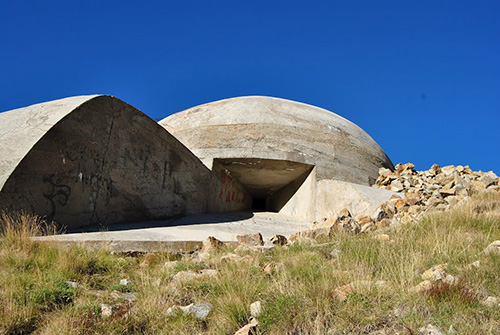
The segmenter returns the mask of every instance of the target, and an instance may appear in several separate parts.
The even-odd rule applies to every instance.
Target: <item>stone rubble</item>
[[[439,282],[450,285],[456,285],[458,282],[458,278],[450,274],[448,274],[444,271],[447,269],[448,264],[444,263],[446,264],[441,264],[434,266],[427,270],[423,272],[421,276],[423,280],[422,282],[410,289],[410,291],[414,292],[421,293],[431,290],[433,286],[433,283]]]
[[[345,208],[334,217],[324,218],[318,222],[314,222],[311,229],[291,236],[289,241],[297,241],[303,238],[317,238],[322,236],[327,237],[340,232],[355,234],[373,231],[403,224],[416,223],[430,210],[445,211],[465,202],[471,195],[486,191],[500,191],[500,178],[493,172],[472,171],[468,166],[455,166],[451,165],[443,167],[435,164],[427,171],[415,171],[413,163],[397,164],[394,171],[384,168],[380,168],[378,177],[373,187],[377,187],[397,192],[386,202],[377,207],[375,211],[369,216],[363,215],[356,217]],[[500,241],[496,241],[487,249],[489,253],[496,250],[500,253]]]

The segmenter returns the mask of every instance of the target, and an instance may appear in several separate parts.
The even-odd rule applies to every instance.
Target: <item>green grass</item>
[[[458,334],[499,334],[500,307],[489,308],[482,305],[478,293],[485,292],[491,296],[500,296],[500,256],[482,254],[488,244],[500,238],[500,195],[491,193],[475,198],[468,206],[447,212],[432,214],[418,224],[411,224],[387,231],[392,241],[379,241],[370,234],[357,236],[340,234],[325,242],[334,242],[323,247],[307,242],[277,248],[267,254],[247,252],[254,260],[240,263],[221,263],[218,256],[197,264],[187,254],[171,269],[162,266],[172,255],[157,254],[149,266],[140,266],[145,256],[113,255],[105,250],[92,251],[81,247],[59,248],[55,245],[38,243],[28,238],[52,230],[38,218],[25,215],[3,215],[0,242],[0,334],[232,334],[250,320],[250,303],[260,299],[264,311],[259,317],[258,334],[362,334],[385,328],[397,330],[402,334],[417,334],[419,328],[431,323],[446,332],[452,325]],[[421,282],[421,273],[433,265],[448,263],[446,272],[458,278],[458,285],[435,284],[428,293],[413,293],[410,288]],[[169,318],[164,314],[169,306],[210,302],[214,308],[204,322],[182,314]],[[210,268],[219,270],[217,277],[206,277],[173,285],[171,278],[177,271],[205,269]],[[387,282],[383,287],[368,287],[350,292],[345,299],[339,299],[334,292],[337,287],[359,280]],[[102,318],[100,310],[101,303],[113,306],[114,312],[110,318]],[[123,294],[134,294],[137,299],[131,303],[124,298]],[[476,269],[467,265],[479,259],[482,265]],[[334,249],[342,250],[337,258],[328,255]],[[262,270],[269,264],[275,264],[270,274]],[[124,277],[132,282],[126,286],[118,284]],[[66,281],[76,281],[80,287],[72,288]]]

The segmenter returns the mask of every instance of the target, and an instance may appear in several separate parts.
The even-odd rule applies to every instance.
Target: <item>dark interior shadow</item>
[[[236,221],[240,221],[252,218],[254,215],[253,211],[239,211],[235,212],[215,213],[210,213],[180,217],[163,220],[157,220],[145,221],[130,223],[120,223],[104,226],[94,226],[68,230],[64,233],[72,233],[97,232],[102,231],[120,231],[136,229],[153,228],[194,225],[201,224],[212,224]]]

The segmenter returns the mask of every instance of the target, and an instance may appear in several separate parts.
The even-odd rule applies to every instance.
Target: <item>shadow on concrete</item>
[[[135,229],[168,227],[177,226],[182,226],[202,224],[212,224],[241,221],[252,218],[254,215],[254,211],[236,211],[238,212],[211,213],[175,218],[164,220],[158,220],[146,221],[131,223],[122,223],[105,226],[94,226],[68,230],[65,232],[66,234],[90,232],[111,231],[122,231]]]

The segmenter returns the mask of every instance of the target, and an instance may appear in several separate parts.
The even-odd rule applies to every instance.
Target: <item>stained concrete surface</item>
[[[120,224],[108,226],[106,231],[94,231],[100,229],[96,226],[88,232],[76,232],[59,235],[40,237],[36,239],[43,241],[48,241],[65,244],[81,244],[91,247],[108,247],[111,251],[120,252],[182,251],[189,251],[198,248],[207,237],[212,236],[224,242],[237,242],[236,235],[253,234],[259,232],[263,235],[264,239],[268,239],[277,234],[283,235],[288,237],[297,232],[307,230],[311,225],[310,221],[301,220],[277,213],[240,211],[242,212],[231,212],[197,215],[163,221],[152,221],[129,224]]]
[[[182,144],[153,120],[135,108],[116,98],[109,96],[82,96],[52,101],[0,114],[0,210],[34,213],[71,228],[94,225],[147,220],[167,219],[181,215],[192,215],[206,212],[210,171]]]
[[[371,186],[378,176],[378,169],[382,167],[393,168],[392,162],[376,142],[363,130],[355,124],[332,112],[321,108],[289,100],[262,96],[249,96],[221,100],[194,107],[167,117],[159,122],[198,157],[210,169],[214,159],[235,158],[255,158],[281,160],[307,164],[316,166],[318,179],[334,179]]]

